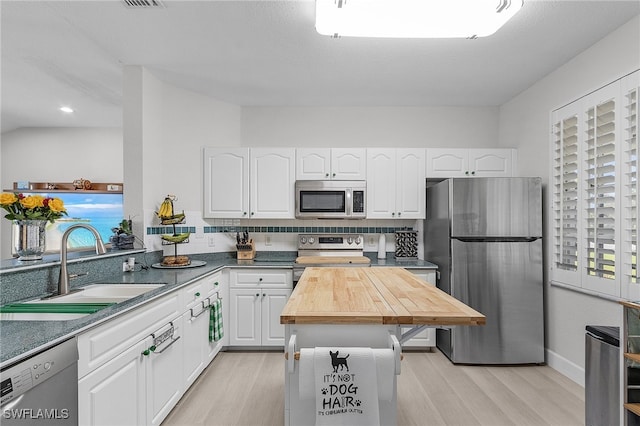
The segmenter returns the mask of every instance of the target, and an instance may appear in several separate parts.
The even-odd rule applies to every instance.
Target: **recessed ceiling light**
[[[61,111],[65,113],[72,113],[75,111],[72,108],[65,106],[59,108],[60,110]]]
[[[318,33],[335,37],[345,36],[360,37],[419,38],[474,38],[488,36],[494,33],[521,9],[524,0],[316,0],[316,29]]]

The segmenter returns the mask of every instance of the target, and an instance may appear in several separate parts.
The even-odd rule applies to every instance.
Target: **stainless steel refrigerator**
[[[456,178],[443,181],[427,188],[427,214],[424,226],[424,258],[438,265],[440,278],[436,286],[485,315],[487,319],[484,326],[463,326],[437,330],[436,337],[437,346],[453,363],[472,364],[524,364],[544,362],[542,199],[540,178]]]

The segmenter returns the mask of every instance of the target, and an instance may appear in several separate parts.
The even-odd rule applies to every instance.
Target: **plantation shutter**
[[[615,215],[616,211],[615,202],[616,198],[615,187],[615,106],[614,99],[587,110],[587,123],[585,184],[586,196],[585,210],[586,226],[586,259],[585,266],[589,275],[615,279]]]
[[[617,238],[618,193],[616,141],[618,128],[616,111],[620,90],[620,84],[612,84],[585,98],[583,105],[584,113],[582,127],[583,142],[582,181],[583,188],[582,195],[582,240],[582,269],[583,279],[582,286],[590,290],[612,295],[620,295],[619,281],[616,281],[617,263]]]
[[[578,178],[579,160],[578,129],[578,115],[576,107],[566,108],[558,112],[559,119],[554,121],[553,131],[554,145],[554,177],[553,181],[554,237],[554,254],[556,271],[555,278],[561,281],[575,281],[575,278],[561,277],[568,272],[576,272],[578,267],[578,214],[579,182]]]
[[[640,283],[637,266],[639,217],[638,210],[638,105],[640,101],[640,69],[552,112],[551,152],[552,156],[550,190],[552,198],[553,220],[553,249],[550,276],[552,284],[573,286],[591,294],[598,294],[604,297],[621,297],[632,300],[640,300]]]
[[[622,86],[622,135],[624,170],[622,175],[624,196],[623,203],[623,215],[624,219],[623,226],[624,259],[623,272],[623,295],[628,298],[636,299],[640,297],[640,286],[638,281],[637,268],[638,227],[639,223],[637,202],[638,202],[637,190],[638,179],[638,102],[640,87],[640,72],[636,72],[624,80]]]

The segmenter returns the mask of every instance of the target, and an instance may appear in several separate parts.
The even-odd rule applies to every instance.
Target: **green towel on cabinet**
[[[218,341],[224,336],[223,329],[222,299],[216,298],[216,300],[211,304],[210,308],[209,331],[209,341]]]

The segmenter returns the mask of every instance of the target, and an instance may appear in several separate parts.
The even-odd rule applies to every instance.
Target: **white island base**
[[[316,425],[316,402],[314,398],[300,399],[299,379],[299,362],[293,354],[299,354],[302,348],[329,347],[362,347],[378,349],[394,349],[396,370],[392,384],[391,400],[378,400],[380,425],[397,425],[397,384],[395,377],[400,374],[401,347],[398,340],[400,327],[396,325],[365,325],[301,324],[292,325],[286,324],[285,329],[286,354],[285,367],[285,426]],[[389,394],[388,388],[384,393]]]

